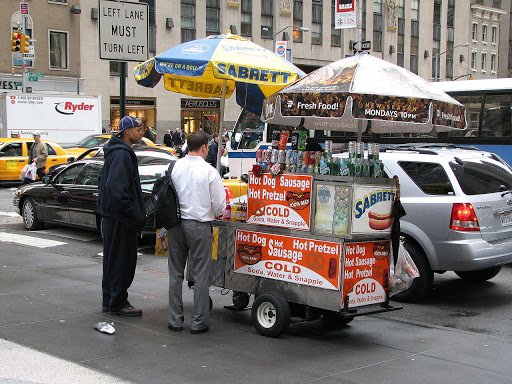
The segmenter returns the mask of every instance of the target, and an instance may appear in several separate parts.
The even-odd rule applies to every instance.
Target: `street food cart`
[[[332,325],[345,325],[357,316],[401,309],[390,305],[387,287],[390,263],[391,206],[395,196],[396,187],[394,179],[349,177],[286,173],[275,176],[270,173],[256,175],[250,172],[247,205],[247,222],[215,221],[215,240],[211,276],[212,285],[234,291],[234,307],[243,308],[249,303],[249,294],[255,295],[252,311],[252,320],[259,334],[274,337],[285,331],[292,316],[314,321],[322,316]]]

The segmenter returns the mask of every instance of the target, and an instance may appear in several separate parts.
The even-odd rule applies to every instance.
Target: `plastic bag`
[[[162,256],[168,256],[168,249],[169,241],[167,231],[164,227],[157,229],[156,230],[155,255]]]
[[[23,181],[24,181],[25,178],[28,170],[29,170],[31,164],[26,164],[23,168],[20,175],[20,180]]]
[[[388,285],[390,297],[391,296],[406,290],[412,285],[414,279],[420,276],[419,271],[404,245],[404,238],[401,238],[396,266],[391,263]]]
[[[26,171],[24,179],[28,179],[34,181],[36,180],[37,176],[37,167],[35,163],[31,163]]]

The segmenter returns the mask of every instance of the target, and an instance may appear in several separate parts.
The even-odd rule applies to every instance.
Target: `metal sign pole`
[[[357,43],[359,47],[359,49],[362,49],[362,43],[363,39],[362,32],[363,34],[362,27],[362,0],[356,0],[357,12]],[[362,140],[363,121],[359,118],[357,121],[357,129],[358,127],[357,136],[357,142],[361,142]]]
[[[26,68],[25,55],[22,51],[21,53],[22,59],[22,93],[26,93]],[[22,16],[22,33],[26,35],[26,16],[24,13]],[[20,46],[20,51],[24,50],[25,49]]]
[[[120,79],[120,95],[119,102],[120,114],[120,118],[124,117],[125,115],[126,87],[126,70],[127,62],[120,62],[120,69],[119,73]]]

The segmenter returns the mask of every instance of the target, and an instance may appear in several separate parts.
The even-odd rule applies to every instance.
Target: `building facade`
[[[361,0],[363,11],[362,26],[363,40],[371,42],[370,54],[399,65],[430,81],[472,78],[504,77],[509,74],[510,60],[510,1],[401,0]],[[149,5],[149,58],[183,42],[213,34],[236,33],[272,51],[277,40],[286,40],[292,62],[306,72],[353,54],[352,48],[357,39],[357,29],[334,30],[334,0],[139,0]],[[102,96],[102,115],[104,127],[116,128],[119,117],[120,71],[122,63],[99,59],[99,16],[98,0],[25,0],[29,5],[28,29],[32,28],[35,48],[35,58],[27,70],[35,74],[28,83],[34,92],[66,92]],[[139,63],[127,62],[126,67],[126,110],[128,114],[142,118],[146,125],[157,129],[160,143],[166,130],[180,127],[189,132],[201,128],[209,132],[218,125],[220,101],[211,99],[200,100],[166,91],[161,83],[151,90],[137,85],[133,77],[133,68]],[[19,84],[21,68],[15,54],[5,49],[0,54],[0,91],[13,90],[21,92]],[[6,42],[11,32],[21,21],[20,0],[5,0],[4,11],[0,16],[0,33]],[[225,127],[232,127],[240,110],[233,97],[226,102]]]

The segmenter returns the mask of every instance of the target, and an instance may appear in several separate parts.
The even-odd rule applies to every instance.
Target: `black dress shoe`
[[[173,326],[169,324],[168,325],[168,329],[169,329],[176,332],[180,332],[182,331],[182,327],[180,325],[179,327]]]
[[[110,314],[115,315],[130,317],[135,317],[142,316],[142,310],[134,307],[129,304],[128,305],[122,308],[118,309],[110,309]]]
[[[209,327],[207,325],[207,327],[200,329],[191,329],[190,332],[192,334],[200,334],[205,333],[209,331]]]
[[[102,312],[109,312],[109,310],[107,306],[103,306],[102,308]]]

